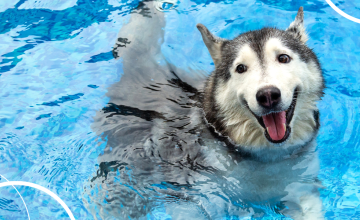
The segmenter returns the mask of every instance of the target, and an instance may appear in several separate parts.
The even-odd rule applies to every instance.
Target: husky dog
[[[320,65],[316,56],[312,50],[305,45],[308,39],[303,22],[303,8],[300,7],[295,19],[285,31],[274,28],[265,28],[244,33],[232,40],[227,40],[216,37],[202,24],[198,24],[197,26],[215,64],[215,70],[207,80],[204,90],[203,110],[207,121],[217,133],[230,138],[237,148],[252,155],[258,161],[268,162],[267,171],[252,175],[250,171],[243,171],[247,166],[243,166],[242,172],[258,180],[272,175],[287,174],[284,178],[289,178],[300,175],[298,172],[286,173],[286,168],[279,172],[279,166],[296,166],[300,163],[307,163],[312,178],[316,177],[318,166],[318,159],[314,150],[315,145],[314,141],[319,127],[319,113],[316,103],[323,97],[324,82]],[[321,202],[317,196],[316,190],[310,186],[309,191],[295,196],[297,198],[300,212],[289,214],[296,219],[322,219]],[[296,194],[296,186],[290,194]],[[258,193],[267,193],[258,189]],[[303,162],[304,157],[309,159]],[[243,184],[250,188],[249,184]],[[298,155],[303,158],[299,160]],[[289,161],[289,157],[294,159]]]
[[[314,138],[319,128],[319,113],[315,103],[323,96],[324,83],[320,63],[312,50],[306,46],[307,37],[303,22],[303,10],[301,6],[296,17],[286,31],[273,28],[266,28],[245,33],[232,40],[225,40],[212,35],[204,25],[198,24],[197,26],[210,53],[215,65],[215,70],[206,83],[203,105],[206,119],[222,135],[227,136],[244,150],[255,155],[262,160],[276,160],[291,152],[304,146]]]
[[[195,71],[188,72],[166,62],[161,50],[165,21],[163,14],[155,10],[153,1],[143,1],[133,13],[130,21],[121,28],[113,50],[114,57],[122,60],[120,70],[124,72],[121,80],[108,88],[109,105],[97,112],[92,128],[107,144],[97,159],[99,165],[93,177],[84,188],[84,203],[95,219],[147,219],[149,214],[166,212],[174,219],[221,219],[225,216],[252,217],[259,218],[266,214],[278,219],[286,215],[298,220],[322,219],[322,205],[318,191],[319,185],[316,179],[319,165],[314,138],[319,126],[319,121],[316,103],[322,95],[323,83],[320,66],[315,55],[305,44],[307,38],[303,24],[303,12],[301,7],[295,20],[286,31],[268,28],[245,33],[231,41],[214,37],[202,24],[198,27],[214,61],[216,69],[208,79],[203,92],[198,89],[203,87],[207,77]]]

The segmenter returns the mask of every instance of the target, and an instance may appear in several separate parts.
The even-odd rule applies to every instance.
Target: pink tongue
[[[276,140],[274,141],[281,140],[285,135],[285,130],[284,125],[286,122],[286,115],[285,111],[281,111],[283,112],[276,113],[272,113],[268,115],[262,116],[264,123],[272,140]]]

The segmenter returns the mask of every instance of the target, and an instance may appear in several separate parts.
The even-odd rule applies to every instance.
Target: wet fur
[[[253,160],[239,163],[237,175],[250,177],[249,181],[244,179],[241,186],[265,200],[281,194],[283,187],[289,194],[282,198],[288,208],[280,212],[295,219],[323,219],[322,206],[315,180],[320,165],[315,150],[316,145],[314,139],[320,126],[318,109],[316,105],[323,95],[324,83],[320,64],[314,52],[306,46],[307,36],[303,23],[303,9],[301,6],[295,19],[286,31],[273,28],[265,28],[244,33],[232,40],[226,40],[217,38],[210,33],[204,25],[198,24],[197,26],[214,61],[215,69],[205,84],[203,106],[206,121],[222,136],[230,138],[240,150],[252,155]],[[271,143],[264,135],[264,129],[259,123],[254,114],[260,117],[268,112],[259,105],[255,98],[256,91],[268,85],[280,88],[283,100],[274,112],[287,110],[292,103],[294,91],[298,91],[297,100],[293,117],[290,123],[291,133],[288,139],[280,144]],[[279,54],[290,54],[291,63],[279,64],[276,59]],[[303,174],[296,169],[300,167],[305,168],[310,181],[295,180]],[[248,71],[240,74],[235,71],[237,65],[244,64],[248,67]],[[272,177],[277,175],[283,176],[272,183]],[[243,193],[244,199],[247,193]]]
[[[222,219],[225,214],[231,216],[260,218],[264,212],[278,219],[289,216],[295,219],[322,219],[322,206],[318,191],[319,185],[316,179],[319,164],[314,140],[305,145],[294,145],[283,148],[271,145],[259,146],[264,140],[256,135],[264,136],[252,114],[243,106],[239,106],[238,98],[231,101],[224,99],[233,95],[228,85],[233,76],[227,70],[232,61],[237,59],[237,44],[212,36],[207,43],[217,42],[209,50],[215,52],[220,48],[228,51],[227,56],[213,56],[216,70],[208,79],[203,94],[196,89],[203,86],[203,76],[200,80],[194,70],[190,77],[187,72],[170,65],[159,65],[157,61],[162,56],[158,40],[164,38],[163,28],[165,24],[163,14],[156,12],[152,1],[145,1],[120,32],[114,48],[114,57],[123,59],[121,68],[124,72],[120,81],[107,88],[110,104],[97,112],[92,128],[102,140],[106,140],[106,146],[98,157],[98,167],[84,189],[84,204],[95,219],[145,219],[152,212],[158,208],[164,209],[174,219]],[[296,125],[301,127],[307,139],[311,140],[319,126],[317,109],[314,100],[321,96],[321,78],[313,93],[302,94],[310,99],[300,99]],[[213,136],[202,120],[202,110],[206,111],[206,118],[221,134],[231,136],[238,144],[242,141],[235,138],[239,133],[247,136],[248,145],[231,147]],[[282,34],[291,39],[295,47],[303,48],[295,38],[301,29],[296,25],[288,32],[272,29],[267,29],[246,33],[249,38],[264,39],[271,34]],[[239,153],[239,149],[248,150],[252,155]],[[320,65],[315,64],[310,66],[317,72]],[[315,60],[307,55],[302,59]],[[201,33],[211,34],[206,28]],[[143,17],[143,11],[149,12]],[[131,42],[123,46],[124,42]]]
[[[323,94],[324,84],[321,68],[318,60],[314,52],[306,46],[307,37],[303,23],[303,11],[301,7],[296,18],[285,31],[274,28],[264,28],[260,30],[247,32],[232,40],[226,40],[217,38],[210,33],[205,26],[200,24],[197,26],[201,33],[215,64],[215,70],[208,79],[204,89],[204,97],[203,106],[206,120],[220,133],[224,136],[228,136],[232,140],[243,150],[246,151],[263,160],[276,160],[292,151],[304,146],[312,140],[315,136],[319,127],[318,110],[316,106],[317,101],[320,100]],[[286,73],[295,75],[300,72],[308,78],[308,82],[301,82],[300,91],[298,96],[294,115],[290,125],[292,130],[290,136],[286,142],[281,144],[274,144],[268,141],[264,135],[264,128],[262,128],[254,116],[249,110],[249,103],[239,100],[236,87],[247,86],[251,86],[255,87],[257,85],[242,85],[240,80],[236,79],[236,74],[232,74],[231,70],[236,60],[240,55],[247,56],[242,50],[253,52],[257,56],[252,58],[252,60],[257,59],[258,70],[262,72],[263,78],[271,77],[272,72],[266,69],[267,65],[266,57],[268,56],[267,48],[274,47],[276,51],[276,44],[285,47],[294,53],[298,59],[294,59],[296,69]],[[287,96],[292,98],[292,93]],[[262,79],[258,79],[260,85]],[[243,74],[251,74],[246,72]],[[254,81],[258,80],[254,77]]]

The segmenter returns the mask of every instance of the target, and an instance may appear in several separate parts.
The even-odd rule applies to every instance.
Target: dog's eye
[[[278,60],[280,63],[289,63],[291,59],[288,55],[284,54],[280,54],[282,55],[279,55]]]
[[[241,64],[236,67],[236,71],[239,73],[243,73],[247,71],[247,67],[245,65]]]

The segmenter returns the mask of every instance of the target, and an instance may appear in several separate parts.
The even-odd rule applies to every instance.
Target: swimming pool
[[[359,176],[360,156],[358,152],[360,140],[358,135],[360,123],[359,105],[360,89],[360,25],[339,15],[324,1],[280,1],[265,0],[225,1],[207,0],[177,1],[173,7],[168,4],[155,16],[139,1],[101,0],[77,0],[57,1],[25,0],[11,1],[5,0],[0,3],[0,86],[1,104],[0,115],[0,173],[10,181],[24,181],[39,184],[57,194],[70,208],[76,219],[91,219],[105,217],[114,220],[118,216],[137,216],[128,211],[126,198],[138,198],[133,205],[139,208],[138,213],[146,213],[141,217],[151,219],[169,219],[177,217],[176,204],[180,204],[199,219],[208,217],[196,204],[161,195],[161,189],[184,190],[209,198],[209,203],[223,200],[227,206],[218,214],[224,219],[237,219],[241,217],[232,215],[231,209],[247,205],[231,199],[235,182],[223,178],[222,185],[210,179],[214,184],[202,191],[196,186],[162,182],[150,186],[138,181],[139,171],[124,162],[132,158],[111,159],[111,155],[117,155],[117,144],[130,145],[138,137],[134,123],[144,128],[158,119],[170,119],[169,126],[177,129],[179,148],[187,146],[180,140],[187,140],[181,130],[182,126],[186,126],[186,109],[196,107],[196,99],[186,103],[181,97],[191,97],[195,92],[190,88],[200,86],[203,79],[215,68],[195,26],[198,22],[203,23],[215,34],[224,38],[232,38],[243,32],[268,26],[275,26],[284,30],[294,18],[299,7],[303,5],[305,12],[305,23],[310,39],[307,44],[316,52],[322,65],[327,88],[319,105],[321,116],[321,128],[317,139],[321,170],[318,177],[325,187],[320,191],[327,219],[353,219],[359,216]],[[38,190],[26,187],[17,187],[27,206],[31,219],[68,219],[66,212],[54,199]],[[128,64],[126,58],[114,60],[112,50],[120,30],[124,50],[132,60],[137,59],[141,62],[147,59],[136,50],[134,34],[139,35],[148,43],[154,56],[151,68],[158,67],[159,71],[136,76],[136,62]],[[27,219],[27,213],[20,197],[12,187],[0,188],[0,219]],[[341,10],[354,17],[360,18],[360,3],[353,0],[333,1]],[[258,206],[258,217],[280,218],[273,209]],[[181,84],[176,77],[168,75],[167,68],[172,70],[185,82],[191,85]],[[168,93],[166,99],[155,96],[160,88]],[[98,187],[104,179],[112,182],[108,189]],[[164,107],[157,109],[169,101],[175,105],[168,109]],[[179,116],[172,118],[166,118],[175,109]],[[152,91],[153,96],[141,96],[142,91]],[[132,121],[115,118],[116,115],[128,116]],[[122,136],[118,137],[116,131],[122,132],[124,128],[130,128]],[[119,93],[126,94],[133,99],[123,100]],[[108,199],[115,193],[122,199]],[[162,176],[148,176],[154,180]],[[131,150],[135,151],[140,146],[133,146]],[[244,218],[250,218],[244,213]]]

